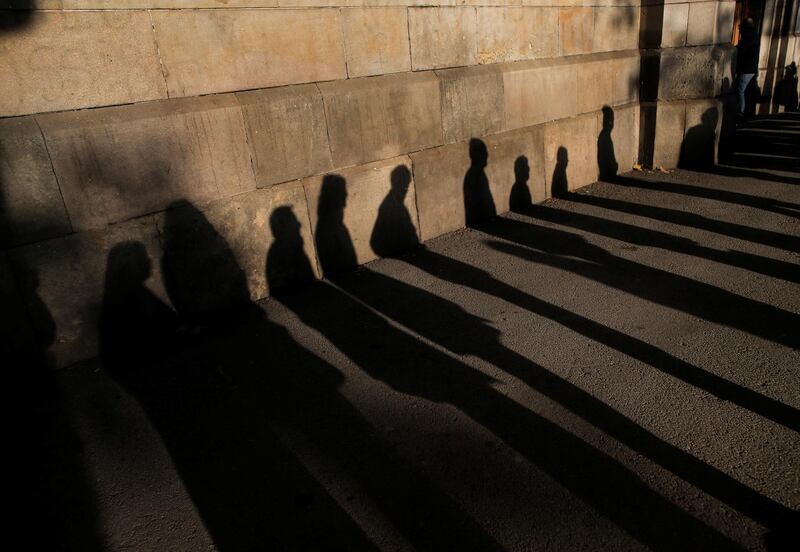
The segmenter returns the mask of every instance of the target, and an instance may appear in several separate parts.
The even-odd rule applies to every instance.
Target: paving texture
[[[104,357],[31,382],[45,399],[37,412],[31,471],[40,522],[53,530],[30,534],[33,541],[53,539],[79,550],[639,550],[791,549],[798,541],[800,498],[800,174],[797,163],[799,119],[780,116],[741,131],[739,155],[712,172],[632,173],[429,242],[406,256],[373,262],[350,274],[254,305],[225,325],[210,322],[182,328],[155,356],[153,338],[129,319],[128,333],[107,344]]]

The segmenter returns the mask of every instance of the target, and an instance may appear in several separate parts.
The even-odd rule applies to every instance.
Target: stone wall
[[[247,281],[252,301],[270,294],[266,273],[284,275],[271,281],[291,283],[291,273],[266,255],[279,232],[299,233],[316,278],[323,276],[318,228],[339,206],[322,197],[326,185],[338,185],[347,193],[343,219],[353,243],[357,265],[386,253],[372,236],[378,214],[398,177],[406,191],[400,201],[419,239],[428,240],[466,225],[464,182],[479,150],[496,212],[507,211],[514,184],[525,187],[534,202],[549,197],[558,167],[570,190],[593,182],[598,178],[598,136],[611,136],[617,165],[624,172],[637,160],[651,130],[658,162],[667,165],[688,129],[714,104],[726,69],[733,2],[645,4],[623,0],[480,0],[433,6],[411,0],[35,0],[28,10],[2,11],[0,63],[0,291],[8,307],[0,317],[0,332],[11,337],[9,350],[35,339],[58,367],[95,355],[109,254],[120,244],[137,242],[150,260],[148,287],[167,303],[176,303],[163,260],[176,246],[170,235],[176,227],[190,228],[189,236],[216,235],[203,254],[214,256],[214,248],[230,248]],[[655,86],[641,86],[655,68]],[[657,123],[642,120],[643,114],[657,113]],[[215,308],[198,297],[196,309]],[[5,7],[23,7],[24,1],[5,1]]]

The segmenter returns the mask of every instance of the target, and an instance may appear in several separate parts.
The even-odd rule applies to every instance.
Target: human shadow
[[[476,353],[503,367],[509,362],[519,367],[517,375],[522,377],[521,368],[538,370],[526,380],[541,379],[536,388],[562,390],[560,380],[499,345],[497,333],[483,322],[454,305],[401,282],[362,267],[357,273],[337,277],[334,285],[319,281],[305,294],[284,299],[284,304],[296,313],[303,323],[319,332],[366,373],[397,391],[431,401],[451,404],[509,444],[573,493],[640,541],[656,549],[669,549],[677,544],[677,534],[684,543],[687,535],[709,546],[731,547],[732,543],[656,494],[617,461],[492,388],[493,379],[426,344],[415,336],[388,322],[384,315],[459,354]],[[449,311],[446,320],[438,317]],[[564,390],[564,394],[576,391],[572,388]],[[593,401],[589,409],[598,405]]]
[[[614,121],[615,117],[614,110],[608,105],[602,107],[602,128],[598,136],[597,143],[597,162],[600,181],[601,180],[609,182],[616,178],[619,168],[615,153],[612,132],[614,128]]]
[[[709,218],[705,216],[681,210],[632,202],[616,199],[584,194],[571,194],[565,197],[571,202],[584,204],[615,211],[698,229],[715,233],[722,235],[788,251],[795,251],[800,249],[800,238],[782,233]],[[618,176],[617,181],[627,185],[636,186],[641,180],[626,176]]]
[[[310,261],[305,253],[303,241],[300,231],[300,224],[290,206],[279,206],[271,214],[269,223],[274,240],[268,251],[266,265],[266,279],[271,293],[293,291],[304,287],[316,278]]]
[[[369,497],[414,546],[422,550],[458,549],[463,550],[499,550],[500,546],[451,499],[439,490],[410,463],[402,458],[377,436],[375,431],[337,390],[344,378],[337,369],[309,352],[304,352],[305,361],[289,363],[293,386],[281,385],[285,401],[308,403],[302,396],[307,388],[317,386],[322,371],[335,376],[335,384],[327,387],[323,407],[312,408],[323,421],[305,411],[291,421],[294,428],[301,431],[325,455],[341,466],[349,466],[348,476],[354,478]],[[300,223],[285,224],[285,219],[293,215],[289,207],[280,207],[271,215],[280,217],[285,228],[294,231],[275,234],[269,253],[276,249],[285,252],[291,247],[297,250],[287,258],[304,256],[299,230]],[[273,296],[276,301],[290,306],[300,304],[311,306],[306,298],[316,287],[312,286],[302,294],[280,293]],[[398,195],[391,198],[381,213],[395,222],[397,213],[391,206],[396,199],[402,204],[402,197]],[[403,187],[400,181],[407,169],[401,166],[395,173],[391,195],[399,192]],[[330,310],[330,315],[350,317],[351,312]],[[397,242],[390,239],[377,242],[383,244],[409,244],[407,240]],[[313,308],[327,310],[332,307],[323,301]],[[270,290],[276,287],[267,271]],[[339,186],[338,180],[327,180],[333,186]],[[275,375],[276,382],[287,377]]]
[[[471,164],[464,177],[463,184],[463,193],[465,220],[467,228],[491,219],[497,215],[496,205],[493,199],[485,169],[488,163],[489,154],[485,143],[480,139],[472,138],[469,143],[469,153]]]
[[[296,404],[307,408],[314,400],[287,402],[278,375],[293,373],[285,368],[304,361],[302,352],[283,329],[267,321],[258,307],[238,302],[247,295],[246,279],[227,244],[199,210],[185,203],[182,213],[167,212],[162,269],[175,314],[144,286],[153,268],[141,243],[125,243],[115,246],[109,254],[100,330],[102,359],[105,370],[141,405],[164,444],[181,479],[216,546],[221,550],[291,550],[322,549],[345,550],[376,549],[372,543],[276,434],[269,422],[289,415]],[[305,397],[318,397],[342,379],[323,372]],[[223,322],[209,323],[201,307],[210,307]],[[204,319],[205,323],[187,332],[185,324]],[[238,303],[239,311],[227,309],[229,299]]]
[[[552,176],[551,183],[551,197],[560,197],[568,193],[569,187],[568,183],[567,168],[569,161],[567,148],[563,146],[559,146],[557,150],[556,162]]]
[[[678,167],[692,169],[713,167],[716,161],[717,127],[719,120],[719,113],[715,106],[704,111],[701,117],[701,123],[692,127],[687,130],[681,145]]]
[[[486,233],[511,243],[489,240],[489,245],[494,249],[539,263],[556,267],[583,276],[642,299],[757,336],[768,341],[792,347],[800,347],[800,337],[791,329],[800,326],[800,317],[795,313],[742,296],[709,284],[617,256],[587,241],[579,234],[535,224],[535,218],[524,222],[503,218],[496,223],[480,229]]]
[[[405,165],[399,165],[391,171],[390,180],[391,184],[389,192],[379,207],[376,224],[373,229],[370,239],[370,246],[376,254],[382,257],[390,257],[411,249],[419,244],[419,238],[411,217],[404,203],[411,181],[411,173]]]
[[[318,259],[324,277],[353,270],[358,266],[356,254],[349,233],[343,221],[344,211],[347,201],[347,191],[345,179],[335,173],[324,176],[318,201],[317,218],[317,223],[314,234],[315,243]]]
[[[527,157],[523,155],[516,158],[514,164],[514,168],[515,180],[511,188],[509,200],[509,209],[514,212],[525,209],[532,204],[532,198],[528,183],[530,179],[530,167]]]
[[[25,541],[25,547],[34,550],[68,550],[98,552],[105,549],[99,528],[95,501],[87,471],[86,455],[80,437],[75,430],[70,402],[65,392],[61,374],[50,366],[47,350],[56,340],[56,324],[47,306],[40,296],[38,271],[31,269],[18,270],[14,297],[8,297],[5,279],[11,276],[0,265],[0,298],[5,312],[26,313],[35,323],[35,329],[26,324],[14,338],[18,342],[0,345],[5,371],[8,404],[25,401],[6,436],[7,443],[22,453],[9,455],[8,465],[15,481],[11,482],[12,494],[15,498],[12,511],[7,520],[12,532]]]

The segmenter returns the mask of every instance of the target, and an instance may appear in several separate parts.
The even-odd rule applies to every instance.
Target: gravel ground
[[[226,327],[190,332],[183,345],[155,360],[135,354],[126,361],[91,361],[62,371],[48,384],[34,469],[44,531],[33,539],[58,541],[75,550],[553,550],[798,549],[800,498],[800,172],[760,167],[757,152],[746,152],[739,168],[721,167],[715,172],[629,173],[613,183],[598,183],[479,227],[444,236],[403,257],[372,262],[353,274],[255,305]]]

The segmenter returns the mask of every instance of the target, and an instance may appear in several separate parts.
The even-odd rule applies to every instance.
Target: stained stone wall
[[[8,336],[31,332],[56,365],[63,366],[96,354],[107,258],[118,243],[141,242],[152,266],[147,286],[167,304],[174,303],[162,268],[171,226],[190,220],[196,233],[207,227],[220,237],[206,254],[223,244],[232,252],[248,283],[251,301],[270,294],[264,272],[269,271],[267,252],[281,228],[273,227],[275,211],[292,212],[315,276],[321,277],[315,244],[318,225],[331,204],[320,199],[326,176],[339,175],[346,190],[345,220],[360,264],[378,257],[371,239],[376,216],[398,173],[409,179],[402,202],[421,241],[464,227],[464,178],[471,165],[470,140],[481,139],[488,155],[484,169],[497,212],[508,211],[512,185],[522,179],[534,202],[549,197],[561,148],[567,151],[566,180],[571,190],[598,179],[598,140],[610,107],[615,117],[610,134],[620,172],[637,162],[648,139],[658,162],[669,164],[701,106],[712,105],[729,71],[733,1],[642,3],[632,0],[449,0],[436,3],[415,0],[0,0],[0,83],[0,288],[9,305],[0,316],[0,329]],[[642,116],[658,113],[656,125]]]

